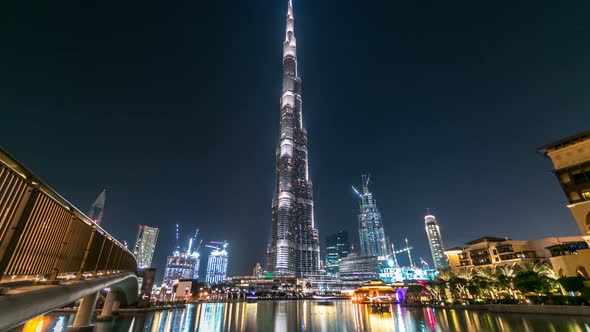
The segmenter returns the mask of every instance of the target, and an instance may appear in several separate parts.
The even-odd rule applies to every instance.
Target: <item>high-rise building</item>
[[[330,235],[326,237],[326,250],[325,269],[327,273],[333,274],[337,274],[339,270],[340,260],[343,258],[348,256],[350,252],[350,247],[348,237],[348,233],[345,231],[340,231],[340,232]]]
[[[449,266],[448,258],[445,254],[445,250],[437,221],[434,215],[429,214],[425,216],[425,227],[426,231],[431,252],[433,259],[435,269],[443,269]]]
[[[285,39],[283,46],[283,86],[280,104],[280,145],[276,151],[276,186],[275,195],[272,205],[272,231],[271,240],[267,248],[268,271],[281,275],[301,275],[318,272],[320,262],[318,233],[314,223],[312,188],[308,170],[307,133],[303,127],[302,114],[301,81],[297,72],[296,43],[294,28],[294,17],[292,4],[289,0],[288,8]]]
[[[258,277],[262,275],[262,268],[260,263],[258,262],[257,262],[253,270],[253,275],[254,277]]]
[[[134,254],[137,260],[138,268],[150,268],[157,240],[159,229],[157,228],[144,225],[140,225],[139,228],[134,248]]]
[[[92,205],[90,210],[87,216],[97,224],[101,224],[105,203],[105,201],[106,189],[103,189],[103,190]]]
[[[358,218],[359,226],[360,252],[362,256],[368,255],[385,256],[390,253],[384,231],[380,212],[377,208],[376,203],[371,192],[369,191],[368,186],[370,178],[363,175],[362,178],[362,193],[353,187],[353,189],[359,198],[360,206]]]
[[[225,242],[218,246],[217,247],[207,246],[213,249],[210,253],[208,260],[206,275],[206,283],[211,284],[217,284],[224,281],[227,276],[228,254],[227,249],[228,243]]]
[[[198,237],[198,228],[193,238],[192,236],[189,241],[188,249],[180,250],[179,237],[179,225],[176,223],[176,247],[172,255],[167,257],[167,262],[164,274],[164,282],[169,288],[180,279],[199,279],[200,255],[198,251],[200,245],[195,249],[193,249],[193,241],[196,241]]]
[[[196,251],[189,255],[187,252],[179,252],[175,251],[172,256],[168,256],[164,276],[164,283],[169,287],[173,285],[178,279],[198,279],[199,259],[199,255]]]

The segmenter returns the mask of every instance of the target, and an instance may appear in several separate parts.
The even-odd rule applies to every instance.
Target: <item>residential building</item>
[[[155,249],[159,231],[159,229],[157,228],[144,225],[140,225],[139,228],[134,248],[134,254],[136,258],[137,262],[138,268],[150,268]]]

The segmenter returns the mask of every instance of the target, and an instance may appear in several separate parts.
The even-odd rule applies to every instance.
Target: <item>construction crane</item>
[[[214,246],[207,244],[204,246],[212,249],[219,250],[219,247],[218,246]]]
[[[393,257],[394,263],[394,265],[399,265],[397,259],[397,254],[400,253],[407,252],[410,264],[410,266],[414,266],[413,261],[411,255],[411,250],[414,248],[409,246],[407,238],[405,238],[406,246],[406,248],[398,250],[395,250],[394,244],[393,243],[391,244],[392,248]]]
[[[420,261],[424,268],[425,266],[427,270],[429,268],[429,264],[421,257],[420,256]]]

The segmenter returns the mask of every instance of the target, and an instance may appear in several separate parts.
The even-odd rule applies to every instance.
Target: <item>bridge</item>
[[[69,329],[74,331],[91,329],[90,323],[100,291],[109,288],[100,317],[107,320],[118,307],[136,303],[138,294],[137,265],[134,255],[119,242],[36,176],[1,147],[0,149],[0,332],[17,326],[32,318],[82,299],[73,324]]]

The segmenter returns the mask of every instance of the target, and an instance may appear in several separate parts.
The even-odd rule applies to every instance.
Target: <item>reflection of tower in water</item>
[[[280,302],[275,302],[275,306],[276,310],[275,315],[275,319],[274,330],[277,331],[288,331],[287,312],[287,302],[285,301],[278,301]]]

